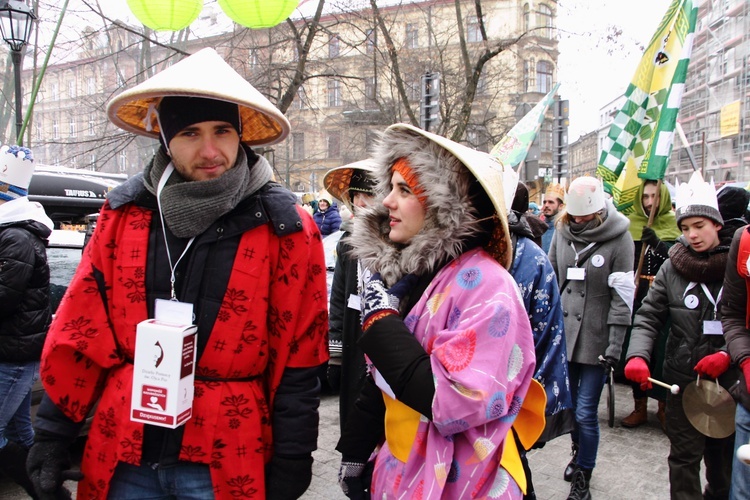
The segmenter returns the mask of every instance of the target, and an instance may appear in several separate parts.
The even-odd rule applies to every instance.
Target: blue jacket
[[[339,230],[342,220],[336,206],[332,205],[325,211],[317,211],[313,214],[314,220],[320,231],[322,236],[326,236]]]
[[[545,221],[549,229],[541,236],[542,242],[542,248],[544,252],[548,254],[551,243],[554,235],[555,229],[554,222],[556,217],[545,217]]]

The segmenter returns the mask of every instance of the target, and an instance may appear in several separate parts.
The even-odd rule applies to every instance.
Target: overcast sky
[[[668,7],[670,0],[559,0],[557,23],[560,34],[558,80],[561,84],[560,93],[561,97],[570,101],[570,122],[569,141],[573,142],[582,134],[595,130],[599,122],[599,109],[624,92],[642,56],[642,48],[647,45]],[[122,17],[130,12],[125,0],[100,0],[105,12],[115,17]],[[613,27],[619,28],[622,32],[615,42],[607,42],[606,37]],[[215,3],[209,0],[205,3]]]
[[[642,57],[642,51],[649,42],[670,4],[670,0],[560,0],[557,21],[560,34],[558,80],[562,84],[559,93],[562,99],[570,100],[570,119],[569,142],[574,142],[581,135],[595,130],[599,123],[599,109],[624,93]],[[605,43],[609,27],[618,27],[622,32],[617,43]]]

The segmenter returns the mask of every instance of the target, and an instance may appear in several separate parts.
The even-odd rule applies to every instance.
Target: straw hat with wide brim
[[[352,202],[349,195],[349,187],[354,170],[361,170],[369,172],[374,172],[374,161],[370,159],[366,159],[331,169],[326,174],[323,180],[323,184],[326,190],[335,198],[341,200],[350,211],[353,211]]]
[[[446,138],[420,129],[409,124],[400,123],[392,125],[386,129],[386,134],[392,130],[407,130],[420,135],[440,146],[452,154],[471,172],[481,185],[494,206],[499,222],[493,235],[489,250],[502,266],[507,268],[511,266],[512,256],[510,234],[508,228],[507,217],[508,209],[512,203],[518,181],[518,176],[512,168],[506,168],[496,159],[487,153],[469,148]]]
[[[284,115],[266,98],[224,61],[213,48],[205,48],[182,60],[131,89],[124,91],[109,102],[107,110],[108,117],[116,126],[133,133],[155,138],[159,137],[159,125],[157,119],[156,108],[161,99],[166,96],[177,96],[200,97],[237,103],[240,109],[242,133],[241,142],[250,145],[265,145],[277,143],[286,138],[290,130],[290,124]]]

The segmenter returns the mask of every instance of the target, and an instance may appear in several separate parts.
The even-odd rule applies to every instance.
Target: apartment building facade
[[[476,81],[476,90],[460,141],[472,147],[487,151],[516,123],[518,111],[537,103],[556,83],[557,47],[555,3],[523,0],[482,0],[485,39],[472,1],[462,1],[460,24],[453,0],[432,0],[385,7],[376,14],[370,9],[325,13],[320,21],[320,30],[306,53],[300,52],[303,31],[309,19],[296,19],[294,31],[285,23],[271,29],[250,30],[230,24],[223,32],[217,25],[207,37],[174,37],[164,45],[147,44],[133,31],[111,26],[104,31],[85,32],[80,47],[69,48],[66,60],[48,67],[34,110],[28,142],[40,163],[128,174],[140,172],[159,144],[154,140],[134,137],[115,129],[106,118],[106,101],[125,88],[129,88],[182,57],[207,46],[214,47],[234,67],[273,102],[281,103],[295,75],[300,56],[308,58],[299,86],[285,112],[292,125],[292,134],[283,142],[262,151],[275,167],[278,180],[296,191],[318,191],[327,169],[365,158],[378,133],[394,122],[419,120],[423,75],[438,74],[440,79],[439,117],[429,130],[449,136],[455,130],[477,60],[498,46],[504,48],[488,59]],[[539,134],[539,167],[551,166],[551,115]],[[218,24],[215,15],[207,13],[202,22]],[[30,90],[32,71],[25,71],[25,88]]]

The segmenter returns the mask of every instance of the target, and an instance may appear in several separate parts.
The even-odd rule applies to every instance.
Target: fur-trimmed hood
[[[375,166],[373,175],[377,183],[372,205],[368,208],[359,210],[354,219],[354,229],[347,242],[353,247],[353,255],[360,260],[364,266],[374,272],[379,272],[389,287],[407,273],[421,275],[433,272],[476,244],[471,242],[482,233],[482,225],[478,219],[494,214],[494,210],[479,210],[475,207],[471,197],[476,192],[484,193],[478,182],[467,168],[454,154],[427,138],[405,129],[389,129],[381,137],[374,151]],[[406,246],[390,241],[389,211],[382,203],[386,195],[390,192],[391,168],[396,159],[406,157],[426,194],[426,214],[424,227]]]

